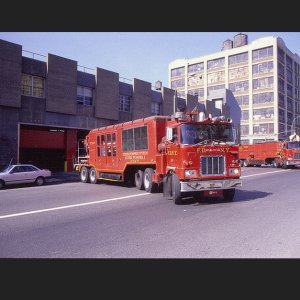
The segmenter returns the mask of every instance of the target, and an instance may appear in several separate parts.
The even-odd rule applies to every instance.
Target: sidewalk
[[[68,182],[79,182],[80,180],[80,176],[79,172],[52,172],[52,176],[46,179],[47,183],[51,183]]]

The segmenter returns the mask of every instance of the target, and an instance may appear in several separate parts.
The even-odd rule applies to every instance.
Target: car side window
[[[20,168],[21,167],[17,166],[13,168],[10,173],[17,173],[21,172]]]

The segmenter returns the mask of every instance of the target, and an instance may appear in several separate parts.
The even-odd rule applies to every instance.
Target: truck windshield
[[[300,148],[300,142],[296,141],[294,142],[288,142],[288,147],[286,148],[291,149],[296,149]]]
[[[228,124],[181,124],[180,139],[181,144],[187,144],[191,145],[198,144],[203,144],[215,142],[222,143],[234,143],[234,139],[233,134],[232,125]]]

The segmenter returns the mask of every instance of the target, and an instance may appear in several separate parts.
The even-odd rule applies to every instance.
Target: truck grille
[[[200,159],[200,167],[201,175],[210,176],[214,176],[225,175],[225,160],[224,156],[202,156]]]
[[[294,159],[300,159],[300,153],[296,152],[298,153],[294,153]]]

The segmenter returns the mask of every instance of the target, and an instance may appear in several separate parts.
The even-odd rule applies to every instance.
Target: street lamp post
[[[291,128],[291,131],[293,131],[294,128],[294,134],[296,134],[296,131],[294,125],[295,120],[300,117],[300,115],[296,117],[293,119],[293,120]],[[293,132],[291,132],[291,133],[292,133]]]

